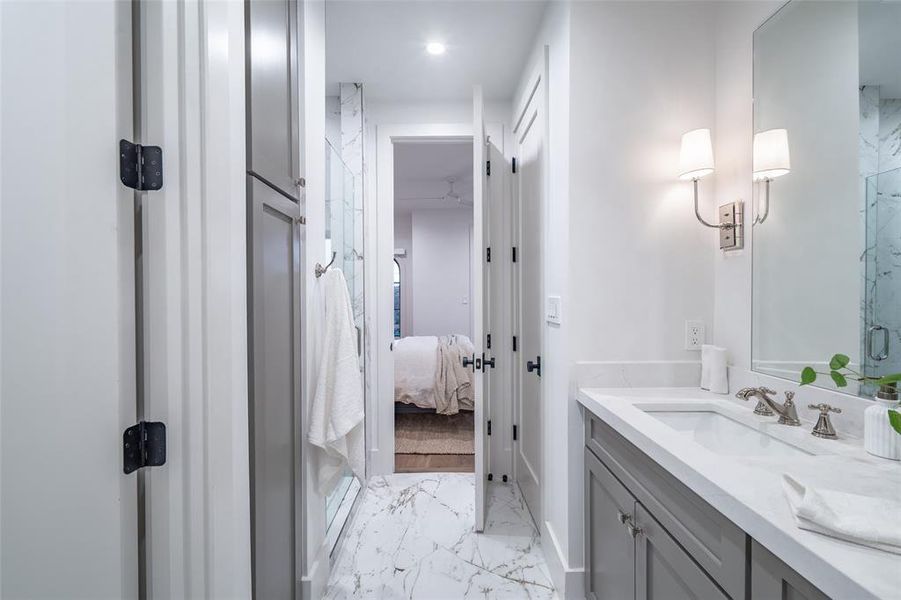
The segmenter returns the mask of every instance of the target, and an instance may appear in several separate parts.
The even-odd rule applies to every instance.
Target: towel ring
[[[320,263],[317,263],[315,267],[315,274],[317,278],[321,277],[333,264],[335,262],[337,253],[333,251],[331,260],[328,264],[323,267]]]

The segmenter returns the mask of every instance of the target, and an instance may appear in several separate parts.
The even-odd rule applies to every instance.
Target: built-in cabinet
[[[302,530],[301,405],[301,256],[300,151],[299,138],[298,17],[296,0],[260,0],[245,3],[247,47],[246,74],[247,175],[248,395],[251,538],[252,594],[257,600],[298,598],[301,577],[297,567],[305,541]]]
[[[248,169],[259,178],[289,195],[298,196],[300,153],[300,128],[299,124],[300,106],[298,17],[296,0],[266,0],[247,2],[247,115],[247,155]]]
[[[688,599],[823,600],[825,596],[633,445],[596,417],[589,415],[586,419],[585,484],[586,596],[592,600],[675,600]]]

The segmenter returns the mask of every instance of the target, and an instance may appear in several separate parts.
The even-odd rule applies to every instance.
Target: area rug
[[[420,414],[395,414],[395,452],[399,454],[474,454],[474,426],[473,411],[464,411],[454,415]]]

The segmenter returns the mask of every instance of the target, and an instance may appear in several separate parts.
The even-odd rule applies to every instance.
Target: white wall
[[[412,213],[412,243],[414,254],[412,261],[413,281],[412,334],[417,336],[428,335],[446,335],[456,333],[472,338],[471,271],[471,257],[473,215],[471,209],[439,209],[435,210],[417,210]]]
[[[695,222],[690,187],[677,180],[680,137],[687,129],[714,126],[714,18],[710,4],[686,2],[653,3],[607,2],[595,3],[550,4],[538,43],[549,45],[549,209],[546,215],[545,293],[563,296],[563,325],[545,328],[546,463],[543,544],[557,585],[575,598],[580,593],[583,556],[583,452],[582,419],[573,393],[575,364],[612,361],[697,360],[697,354],[684,350],[684,324],[686,319],[702,319],[712,334],[714,315],[714,255],[718,252],[716,234]],[[702,211],[713,213],[713,182],[703,189]],[[524,71],[524,80],[538,59],[537,51]]]

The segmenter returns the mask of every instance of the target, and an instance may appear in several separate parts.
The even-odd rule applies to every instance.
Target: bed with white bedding
[[[474,352],[473,344],[467,336],[461,335],[443,336],[412,336],[395,340],[393,347],[395,366],[395,402],[402,406],[414,406],[425,411],[448,415],[456,414],[461,410],[474,410],[473,372],[470,367],[462,367],[463,356],[471,357]]]

